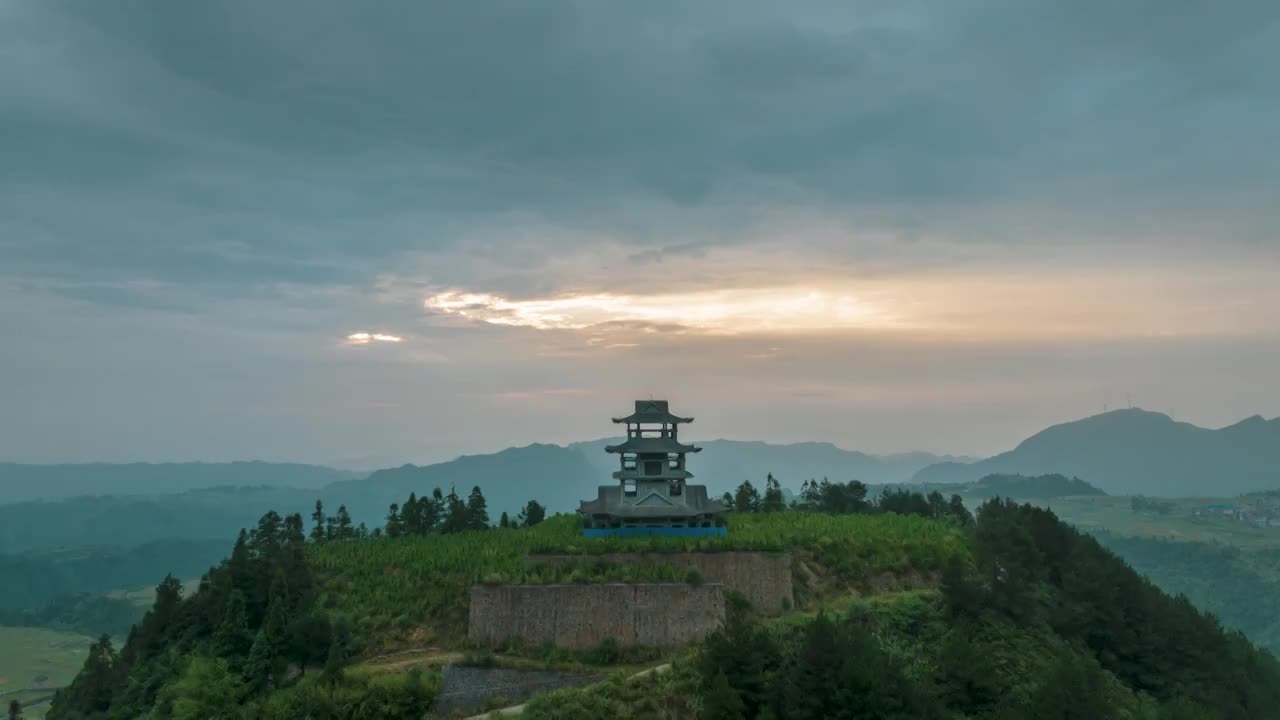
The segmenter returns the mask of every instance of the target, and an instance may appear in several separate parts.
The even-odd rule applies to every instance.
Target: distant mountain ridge
[[[691,441],[705,450],[689,459],[689,466],[695,477],[694,482],[706,484],[717,493],[732,489],[746,479],[758,485],[770,472],[785,486],[798,490],[805,480],[826,478],[843,482],[856,479],[868,484],[890,484],[909,481],[917,471],[935,463],[951,461],[971,461],[976,459],[920,452],[877,455],[844,449],[827,442],[804,442],[781,444],[753,441],[716,439]],[[617,457],[604,452],[604,445],[618,442],[622,438],[607,438],[570,444],[568,448],[582,451],[590,462],[607,475],[617,468]]]
[[[58,499],[90,495],[137,495],[177,493],[197,489],[231,485],[306,488],[320,488],[335,482],[368,474],[298,463],[276,463],[260,461],[238,461],[223,463],[144,463],[114,464],[104,463],[39,465],[35,464],[0,463],[0,503]]]
[[[1123,409],[1053,426],[1025,439],[1015,449],[974,463],[943,462],[922,469],[912,478],[914,483],[972,482],[991,474],[1060,474],[1078,477],[1110,494],[1166,496],[1234,495],[1252,491],[1280,488],[1280,418],[1268,421],[1257,415],[1220,429],[1209,429],[1177,421],[1164,414],[1137,409]]]
[[[117,544],[127,546],[169,538],[210,539],[232,536],[239,528],[251,526],[266,508],[285,514],[299,512],[308,518],[318,498],[330,515],[344,504],[356,523],[363,522],[370,528],[383,526],[390,503],[402,503],[411,492],[424,497],[437,487],[447,494],[452,486],[464,497],[477,484],[485,494],[491,519],[496,522],[504,510],[512,517],[531,499],[536,499],[552,512],[574,512],[580,500],[595,497],[596,486],[612,483],[611,472],[617,468],[617,457],[603,451],[606,439],[568,445],[535,444],[423,466],[407,465],[377,471],[365,477],[357,473],[339,473],[343,478],[320,487],[283,487],[268,483],[242,484],[220,475],[220,485],[175,491],[176,483],[165,484],[160,491],[102,493],[52,500],[9,502],[9,495],[0,496],[0,554],[53,548]],[[714,495],[729,491],[747,478],[761,488],[770,471],[784,484],[784,491],[797,492],[804,479],[828,477],[833,480],[900,481],[941,457],[923,453],[878,457],[822,443],[778,444],[717,440],[699,444],[706,449],[689,461],[697,483],[707,484]],[[255,466],[247,462],[223,467]],[[128,469],[138,466],[104,466]],[[48,466],[59,468],[96,466]]]

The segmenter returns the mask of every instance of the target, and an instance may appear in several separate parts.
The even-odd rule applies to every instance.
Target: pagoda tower
[[[584,535],[590,537],[642,535],[724,536],[727,532],[723,518],[726,508],[720,503],[708,498],[705,486],[687,484],[694,475],[686,469],[686,454],[700,452],[702,448],[679,443],[678,426],[694,420],[670,414],[667,401],[659,400],[636,400],[633,414],[623,418],[613,418],[613,423],[627,425],[627,438],[622,444],[606,446],[605,451],[619,455],[620,469],[612,474],[617,484],[598,487],[598,499],[582,502],[578,511],[584,522]]]

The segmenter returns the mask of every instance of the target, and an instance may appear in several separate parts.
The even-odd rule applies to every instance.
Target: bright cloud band
[[[374,343],[399,343],[403,341],[402,337],[390,334],[380,333],[357,332],[347,336],[346,340],[348,344],[359,345],[364,345]]]
[[[897,320],[874,306],[848,294],[810,289],[782,288],[760,288],[649,295],[632,295],[601,293],[523,300],[513,300],[497,294],[448,291],[426,298],[424,305],[428,310],[497,325],[520,326],[541,329],[582,329],[616,324],[639,325],[655,330],[663,329],[723,333],[763,331],[874,328],[897,327]]]

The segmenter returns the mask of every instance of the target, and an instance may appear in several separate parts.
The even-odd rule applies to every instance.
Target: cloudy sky
[[[541,2],[0,0],[0,460],[47,461],[263,458],[352,463],[418,462],[512,445],[603,437],[634,397],[668,397],[703,437],[830,441],[864,451],[998,452],[1045,425],[1132,403],[1207,426],[1280,413],[1280,6],[1268,0],[1226,2],[987,0]]]

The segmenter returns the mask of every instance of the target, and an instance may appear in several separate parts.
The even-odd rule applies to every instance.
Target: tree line
[[[403,503],[390,503],[383,527],[368,530],[364,523],[354,526],[345,505],[340,506],[335,515],[326,515],[322,501],[317,499],[311,518],[313,523],[309,536],[312,542],[342,541],[378,537],[396,538],[492,529],[486,499],[480,487],[475,485],[464,500],[452,486],[447,495],[438,486],[430,494],[419,497],[412,491]],[[530,500],[513,520],[503,511],[496,527],[505,528],[527,527],[537,525],[546,518],[546,508],[535,500]]]
[[[57,692],[48,714],[49,719],[134,718],[155,710],[158,717],[178,717],[184,702],[179,689],[218,684],[235,688],[241,698],[263,693],[296,680],[308,667],[323,664],[329,677],[339,671],[346,658],[351,632],[342,620],[332,621],[317,605],[316,583],[303,555],[307,539],[301,514],[282,517],[273,511],[263,515],[254,530],[240,532],[230,556],[203,576],[196,592],[185,599],[181,582],[169,575],[157,586],[154,605],[130,631],[122,648],[117,651],[106,634],[91,645],[82,669],[69,686]]]
[[[958,494],[953,494],[949,500],[935,489],[926,495],[915,491],[884,488],[879,496],[868,500],[868,487],[863,483],[854,479],[846,483],[833,482],[826,478],[820,481],[808,480],[803,483],[799,499],[788,505],[779,483],[771,473],[766,478],[765,491],[762,495],[749,480],[742,482],[733,493],[725,492],[720,502],[733,512],[779,512],[791,509],[836,514],[890,512],[953,520],[962,525],[972,525],[973,517]]]

